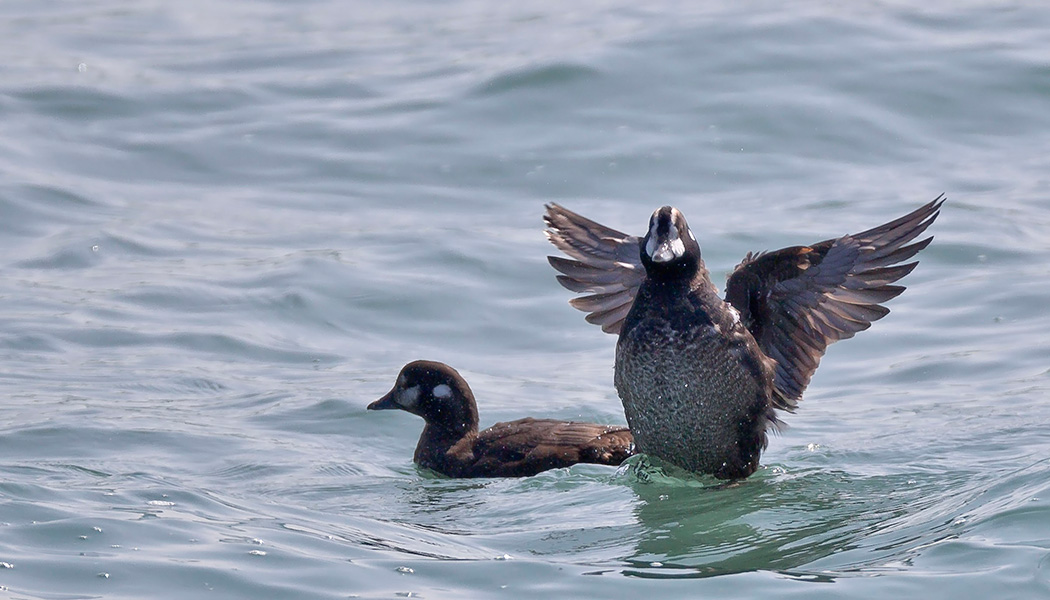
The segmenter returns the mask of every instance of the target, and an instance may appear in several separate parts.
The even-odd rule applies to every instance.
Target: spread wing
[[[475,469],[493,476],[512,475],[530,475],[549,469],[570,466],[580,462],[612,465],[616,466],[634,453],[633,437],[627,427],[588,423],[526,418],[516,421],[499,423],[479,433],[474,449]]]
[[[785,410],[794,409],[828,345],[841,339],[850,338],[890,312],[881,304],[904,292],[904,286],[891,285],[912,271],[918,262],[903,263],[929,244],[933,237],[909,243],[925,231],[937,217],[944,199],[943,195],[903,217],[867,231],[806,246],[793,247],[756,255],[748,254],[729,277],[725,299],[736,308],[764,353],[777,361],[775,373],[776,407]]]
[[[618,334],[646,273],[640,259],[640,238],[628,235],[585,218],[556,204],[547,204],[545,218],[547,238],[559,249],[576,260],[550,256],[547,261],[562,275],[556,276],[561,285],[574,292],[589,294],[570,300],[571,306],[588,313],[585,320],[601,326],[606,333]]]

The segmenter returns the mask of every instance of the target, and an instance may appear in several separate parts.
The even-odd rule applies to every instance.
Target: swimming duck
[[[918,262],[903,263],[931,243],[932,237],[909,244],[934,222],[945,199],[943,195],[907,215],[861,233],[771,252],[749,253],[729,276],[724,300],[719,297],[701,257],[700,247],[680,210],[666,205],[653,213],[645,237],[630,236],[592,221],[553,203],[546,206],[547,239],[572,258],[548,257],[560,283],[571,291],[590,294],[570,300],[571,306],[588,313],[586,320],[617,336],[614,381],[638,450],[685,469],[725,479],[745,478],[756,470],[768,440],[766,431],[780,424],[775,409],[793,413],[828,344],[854,336],[890,311],[880,304],[900,295],[906,288],[893,284],[912,271]]]
[[[478,432],[478,413],[475,399],[467,383],[455,369],[441,362],[419,360],[403,366],[393,388],[384,396],[368,405],[368,410],[399,409],[423,417],[426,423],[414,454],[414,463],[452,477],[505,477],[530,476],[546,470],[581,463],[618,465],[634,453],[633,439],[628,427],[532,418],[498,423],[483,431]]]

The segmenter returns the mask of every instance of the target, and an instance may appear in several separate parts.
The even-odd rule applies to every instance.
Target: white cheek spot
[[[433,388],[432,395],[437,398],[441,398],[443,399],[448,398],[452,395],[452,391],[449,385],[445,384],[439,384]]]
[[[397,396],[397,403],[401,406],[407,408],[414,408],[419,401],[420,389],[418,385],[400,391]]]
[[[653,257],[656,251],[657,246],[655,237],[655,233],[651,231],[650,236],[645,249],[647,255],[651,258]]]
[[[674,256],[677,257],[683,256],[685,253],[685,246],[683,241],[677,235],[673,241],[670,245],[671,251]]]

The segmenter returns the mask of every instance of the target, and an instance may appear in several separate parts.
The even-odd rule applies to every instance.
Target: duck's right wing
[[[558,249],[576,260],[550,256],[547,261],[562,275],[556,276],[560,284],[574,292],[588,294],[570,300],[571,306],[588,313],[586,321],[601,326],[606,333],[618,334],[646,273],[640,259],[640,237],[628,235],[595,222],[555,204],[547,204],[544,220],[547,226],[546,236]]]

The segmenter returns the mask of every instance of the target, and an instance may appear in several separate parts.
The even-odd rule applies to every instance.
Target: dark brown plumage
[[[549,256],[563,287],[588,295],[569,301],[606,332],[618,334],[615,381],[640,453],[652,454],[686,469],[725,478],[747,477],[757,468],[759,455],[767,442],[766,429],[777,424],[774,408],[793,412],[829,344],[852,336],[889,312],[881,303],[897,296],[906,288],[893,284],[913,270],[917,262],[903,263],[928,245],[933,237],[911,243],[933,223],[944,200],[942,196],[907,215],[862,233],[745,257],[728,278],[725,300],[720,299],[700,255],[700,247],[680,212],[669,206],[654,211],[647,235],[641,238],[620,233],[551,203],[545,216],[549,241],[575,260]]]
[[[401,409],[424,418],[426,424],[415,451],[414,462],[452,477],[503,477],[530,476],[545,470],[583,463],[618,465],[635,452],[633,438],[627,427],[531,418],[498,423],[479,433],[476,402],[468,385],[456,370],[440,362],[414,361],[403,367],[393,388],[385,395],[368,406],[369,410]]]

